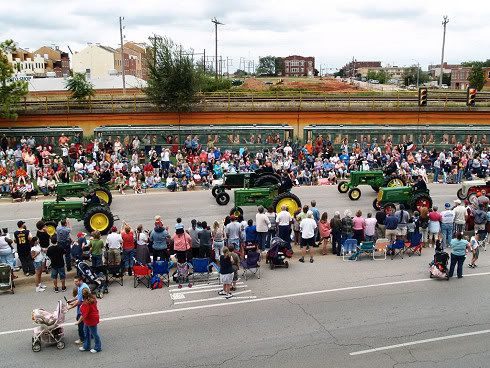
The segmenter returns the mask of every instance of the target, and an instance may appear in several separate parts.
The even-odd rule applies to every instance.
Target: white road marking
[[[195,303],[210,301],[215,300],[226,300],[223,296],[220,296],[216,297],[203,299],[186,301],[176,302],[173,304],[177,305]],[[258,297],[254,296],[236,296],[251,292],[251,290],[244,290],[246,291],[237,292],[233,293],[233,300],[240,299],[255,299]]]
[[[180,300],[185,299],[185,298],[184,294],[180,293],[174,293],[172,294],[171,295],[171,299],[174,300]]]
[[[351,352],[349,355],[353,356],[367,354],[376,352],[381,351],[389,350],[403,347],[416,345],[434,342],[447,340],[459,338],[463,337],[479,335],[486,334],[490,333],[490,329],[485,330],[471,332],[444,336],[439,337],[420,340],[392,345],[370,349],[355,352]]]
[[[217,307],[229,306],[243,304],[269,301],[308,296],[355,290],[384,287],[388,286],[408,284],[424,282],[439,282],[427,277],[423,279],[416,279],[375,284],[362,285],[331,289],[327,289],[282,295],[245,300],[232,301],[225,303],[218,303],[172,309],[161,310],[125,315],[104,318],[100,319],[101,322],[105,322],[122,320],[143,317],[162,315],[204,309],[211,309]],[[23,329],[21,330],[16,330],[0,332],[0,336],[24,332],[34,330],[32,329]],[[465,278],[471,277],[486,276],[490,275],[489,271],[480,273],[465,275]],[[68,323],[63,326],[71,326],[75,323]]]
[[[191,294],[201,293],[208,292],[212,292],[219,291],[223,289],[224,288],[220,287],[218,288],[211,289],[207,289],[193,290],[192,288],[190,289],[180,289],[179,293],[178,291],[177,293],[180,294],[186,295]],[[242,288],[247,287],[247,285],[237,285],[237,288]],[[171,295],[177,294],[175,293],[171,293],[173,294]]]

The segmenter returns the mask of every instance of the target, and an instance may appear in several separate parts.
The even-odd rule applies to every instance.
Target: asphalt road
[[[131,279],[126,278],[124,286],[112,285],[109,294],[99,302],[102,320],[100,327],[104,350],[99,354],[81,353],[72,342],[77,338],[75,326],[66,325],[66,348],[60,352],[54,347],[46,347],[38,354],[30,350],[30,313],[36,306],[54,310],[57,300],[64,294],[55,294],[48,289],[45,293],[34,293],[32,285],[19,286],[15,295],[1,294],[0,367],[28,367],[37,366],[61,367],[70,365],[156,367],[312,367],[488,367],[490,343],[490,313],[486,307],[490,301],[490,264],[487,252],[481,252],[479,267],[474,270],[465,268],[465,278],[447,281],[429,279],[427,266],[432,256],[432,249],[425,249],[423,255],[383,261],[375,261],[365,258],[357,262],[344,262],[336,256],[317,256],[314,264],[300,264],[294,256],[290,268],[271,270],[263,265],[261,278],[240,279],[235,299],[225,300],[217,297],[217,283],[197,282],[192,289],[171,287],[153,291],[140,287],[134,290]],[[209,192],[165,193],[118,197],[114,199],[113,211],[132,224],[141,223],[150,226],[154,215],[159,213],[171,227],[176,217],[181,216],[187,224],[191,218],[210,220],[221,219],[226,211],[214,203]],[[320,210],[334,211],[346,209],[368,211],[375,194],[367,187],[358,203],[353,203],[333,187],[307,187],[294,190],[304,203],[316,198]],[[0,204],[0,225],[12,227],[18,218],[24,218],[31,227],[40,211],[41,202],[18,204]],[[437,205],[455,199],[456,186],[431,186],[431,192]],[[68,312],[67,323],[74,322],[74,312]],[[246,209],[246,217],[254,215],[254,209]]]

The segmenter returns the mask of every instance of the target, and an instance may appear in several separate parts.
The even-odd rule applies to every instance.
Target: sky
[[[358,60],[378,60],[386,64],[402,66],[420,63],[424,70],[429,63],[440,63],[443,27],[441,23],[444,14],[450,18],[447,27],[445,61],[455,63],[467,60],[485,60],[490,58],[490,8],[485,0],[472,0],[468,6],[456,0],[289,0],[116,0],[24,0],[20,2],[2,1],[0,17],[0,40],[13,38],[20,47],[34,50],[44,45],[57,45],[68,52],[68,44],[74,52],[83,48],[88,42],[119,47],[119,16],[124,16],[124,33],[127,41],[148,42],[148,37],[154,34],[168,37],[185,48],[194,50],[196,57],[206,49],[206,55],[214,56],[214,26],[210,19],[215,17],[223,23],[218,32],[218,54],[229,59],[230,72],[244,66],[239,60],[254,60],[256,65],[260,56],[285,56],[297,54],[316,57],[316,68],[332,72],[354,58]]]

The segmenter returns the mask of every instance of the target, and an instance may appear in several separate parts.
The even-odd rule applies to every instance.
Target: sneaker
[[[91,348],[90,353],[98,353],[98,351],[94,349],[92,349]]]
[[[62,287],[62,292],[66,292],[67,288],[66,287]]]
[[[41,283],[40,285],[39,283],[39,287],[43,288],[44,289],[48,288],[47,287],[47,286]]]
[[[314,259],[312,258],[310,258],[310,263],[313,263],[314,261]]]
[[[218,295],[224,296],[227,295],[225,291],[223,290],[222,290],[218,292]]]
[[[58,293],[59,292],[59,288],[57,287],[55,287],[54,290],[55,293]]]
[[[225,298],[228,299],[232,298],[233,296],[234,295],[230,293],[226,295]]]
[[[299,262],[304,263],[304,258],[303,257],[299,259]]]
[[[36,288],[36,292],[43,292],[46,290],[40,286],[37,286]]]
[[[474,265],[470,264],[468,264],[469,269],[470,268],[474,268]]]
[[[86,351],[86,349],[82,346],[83,347],[79,347],[79,351]]]
[[[78,338],[77,340],[73,342],[76,344],[83,344],[83,341],[79,339]]]

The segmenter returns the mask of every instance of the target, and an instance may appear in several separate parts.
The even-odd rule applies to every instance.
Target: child
[[[96,298],[92,295],[89,289],[85,288],[82,292],[83,302],[80,308],[81,316],[77,323],[79,325],[82,321],[84,325],[84,334],[85,336],[83,346],[78,349],[81,351],[89,351],[92,353],[96,353],[102,351],[101,345],[101,341],[97,330],[97,326],[99,323],[99,311],[97,307],[97,302]],[[90,348],[92,337],[94,340],[95,344],[94,348]]]
[[[257,226],[253,225],[253,221],[254,220],[250,219],[247,221],[247,225],[248,225],[245,229],[245,241],[248,243],[256,243],[257,241],[257,234],[256,227]]]
[[[141,180],[137,180],[136,184],[134,186],[134,190],[135,194],[142,194],[142,187]]]
[[[46,286],[41,283],[41,277],[43,269],[45,255],[43,250],[40,245],[40,243],[37,237],[33,237],[31,241],[32,242],[31,253],[35,270],[36,282],[36,292],[44,292],[46,287]]]
[[[470,244],[472,252],[472,258],[469,265],[467,265],[471,268],[476,268],[477,266],[476,262],[477,262],[479,255],[479,245],[480,235],[477,231],[474,236],[472,236],[470,240]]]
[[[414,215],[409,220],[407,224],[407,238],[410,242],[412,238],[412,237],[415,232],[416,226],[416,220]],[[413,214],[415,215],[415,213]]]
[[[326,255],[327,253],[327,245],[331,235],[331,228],[330,223],[328,220],[328,216],[327,212],[324,212],[318,224],[320,237],[323,246],[322,249],[322,255]]]

